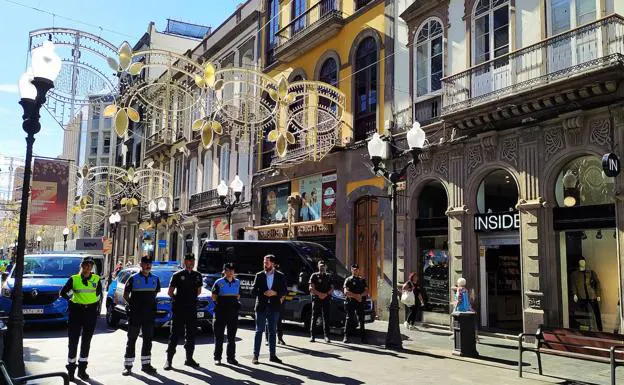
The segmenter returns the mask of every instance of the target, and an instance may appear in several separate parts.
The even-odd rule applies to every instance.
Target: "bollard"
[[[476,349],[476,312],[452,312],[453,324],[454,348],[452,354],[465,357],[478,357],[479,355]]]

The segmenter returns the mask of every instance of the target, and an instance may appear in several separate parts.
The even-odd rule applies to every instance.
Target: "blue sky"
[[[80,29],[100,36],[117,46],[127,39],[132,46],[147,30],[148,22],[154,21],[158,30],[164,30],[168,18],[216,27],[230,15],[243,0],[140,0],[135,2],[124,0],[109,0],[104,2],[91,0],[0,0],[0,51],[3,57],[0,74],[0,154],[11,156],[25,156],[25,134],[21,127],[22,108],[18,105],[17,81],[25,70],[28,46],[28,35],[30,31],[54,26]],[[58,156],[62,151],[63,129],[42,110],[42,130],[36,137],[34,151],[36,155],[52,157]],[[101,32],[97,28],[69,21],[65,17],[121,33]],[[55,16],[18,5],[16,3],[55,13]],[[138,4],[137,8],[129,8],[134,4]]]

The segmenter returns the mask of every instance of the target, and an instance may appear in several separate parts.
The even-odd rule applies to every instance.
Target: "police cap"
[[[223,269],[224,271],[227,270],[234,270],[234,264],[232,263],[226,263],[223,265]]]
[[[194,254],[190,253],[189,253],[184,256],[184,260],[195,260],[195,258]]]
[[[94,264],[94,260],[93,257],[88,256],[83,258],[81,264]]]
[[[351,265],[351,268],[354,269],[359,269],[359,265],[356,263],[355,263]]]
[[[152,262],[151,258],[147,256],[143,256],[140,261],[141,263],[145,263],[152,264]]]

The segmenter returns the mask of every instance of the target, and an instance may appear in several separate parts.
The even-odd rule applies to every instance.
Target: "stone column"
[[[540,127],[525,128],[519,138],[520,142],[519,170],[520,176],[520,195],[517,207],[520,213],[520,248],[523,297],[522,301],[523,307],[523,328],[525,332],[534,332],[540,324],[544,323],[543,296],[543,290],[540,280],[540,236],[539,227],[540,223],[539,218],[543,211],[544,201],[539,195],[540,167],[538,142]]]
[[[464,163],[464,145],[457,145],[452,147],[450,151],[449,174],[449,207],[446,213],[448,217],[448,243],[450,262],[449,275],[450,287],[454,286],[458,278],[465,276],[465,271],[464,254],[470,252],[464,243],[465,239],[470,239],[470,236],[466,234],[465,222],[468,217],[468,211],[464,201],[464,188],[466,180],[466,175]],[[474,288],[476,282],[470,280],[469,285]],[[454,293],[451,289],[450,293],[451,299]]]

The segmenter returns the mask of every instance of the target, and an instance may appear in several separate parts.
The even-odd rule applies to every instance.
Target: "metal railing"
[[[303,36],[308,29],[313,26],[331,18],[342,18],[342,0],[320,0],[319,2],[313,5],[304,12],[291,20],[292,21],[276,33],[276,45],[275,49],[278,50],[292,39],[298,36]]]
[[[362,117],[355,117],[354,128],[354,142],[365,140],[374,134],[377,130],[377,118],[376,113],[371,113],[373,114],[368,114]]]
[[[599,69],[614,63],[624,61],[624,18],[619,15],[612,15],[551,37],[534,44],[472,67],[465,71],[442,79],[444,92],[442,114],[450,113],[494,100],[513,93],[542,86],[583,73]]]
[[[422,126],[432,123],[437,120],[438,120],[442,111],[442,96],[440,95],[424,100],[420,101],[414,104],[415,120],[419,122]]]
[[[149,136],[146,141],[146,148],[148,151],[153,148],[160,145],[165,144],[171,144],[171,131],[166,129],[164,130],[159,130],[155,133]]]
[[[221,205],[220,199],[216,188],[204,192],[191,195],[190,199],[189,208],[189,212],[196,212],[202,210],[219,208]],[[245,187],[241,194],[241,202],[245,201]],[[233,197],[234,195],[230,187],[229,191],[229,195]]]

